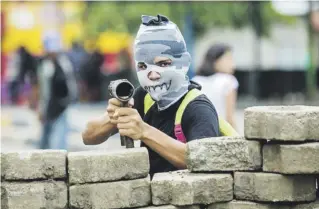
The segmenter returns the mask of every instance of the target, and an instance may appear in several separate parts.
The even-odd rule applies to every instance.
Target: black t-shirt
[[[69,90],[67,84],[67,78],[61,66],[56,60],[53,61],[54,65],[54,74],[51,80],[51,91],[50,98],[47,110],[46,117],[49,120],[53,120],[57,118],[67,107],[68,103],[66,103],[69,92]]]
[[[219,126],[217,113],[213,105],[205,95],[200,95],[188,104],[182,116],[182,129],[187,141],[187,142],[208,137],[214,137],[219,136]],[[136,90],[134,97],[134,108],[136,108],[145,122],[163,132],[173,138],[176,139],[174,132],[174,123],[177,110],[184,97],[182,97],[179,101],[163,111],[158,111],[157,105],[155,103],[144,116],[144,98],[147,92],[139,86]],[[150,172],[151,176],[155,173],[173,171],[178,169],[169,162],[142,142],[141,146],[145,147],[149,150],[150,166]],[[194,83],[190,83],[189,90],[196,88],[201,88]]]

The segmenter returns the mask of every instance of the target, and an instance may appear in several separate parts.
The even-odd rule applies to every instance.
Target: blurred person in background
[[[34,109],[36,105],[36,97],[34,89],[35,89],[36,84],[37,80],[36,71],[36,59],[24,46],[20,46],[17,50],[14,57],[14,67],[16,68],[16,72],[13,78],[9,88],[12,103],[15,104],[19,103],[19,99],[21,95],[22,86],[28,81],[31,85],[32,89],[29,102],[31,109]]]
[[[67,53],[68,56],[72,64],[75,76],[76,76],[77,86],[78,89],[81,89],[82,85],[82,81],[80,73],[81,66],[82,66],[88,54],[82,45],[79,41],[74,41],[71,48]],[[80,90],[78,96],[77,100],[81,100],[81,94],[80,96],[81,91]]]
[[[218,43],[213,45],[207,52],[204,60],[200,68],[197,72],[197,74],[192,80],[199,83],[202,87],[202,91],[206,94],[215,107],[219,116],[223,118],[228,122],[235,128],[235,121],[234,117],[235,113],[237,97],[237,92],[239,84],[234,74],[235,67],[231,47],[227,45],[222,43]]]
[[[134,86],[138,85],[138,82],[134,67],[134,63],[132,55],[129,49],[130,48],[125,48],[120,51],[118,59],[119,59],[120,72],[118,74],[119,79],[128,79]]]
[[[108,80],[124,79],[128,79],[134,86],[138,86],[139,85],[135,71],[134,66],[134,60],[131,52],[129,48],[125,48],[121,49],[117,57],[117,60],[119,68],[118,72],[113,74],[109,74],[109,76]]]
[[[68,128],[66,115],[68,106],[75,100],[77,92],[76,80],[75,79],[73,67],[70,60],[68,58],[62,51],[62,45],[60,33],[54,31],[50,31],[44,35],[43,42],[45,53],[45,55],[40,62],[38,68],[38,72],[39,88],[40,92],[39,97],[39,118],[41,121],[43,126],[42,135],[40,141],[40,149],[67,149],[67,132]]]
[[[101,92],[102,94],[102,100],[109,100],[110,96],[108,91],[108,87],[111,81],[113,80],[122,79],[126,79],[130,81],[134,86],[138,85],[137,77],[135,72],[133,59],[132,54],[129,48],[130,47],[124,47],[126,48],[121,49],[117,55],[116,58],[114,65],[116,65],[116,72],[106,73],[102,73],[103,75],[103,81],[101,86],[102,88]]]
[[[81,44],[81,43],[77,41],[73,41],[71,49],[67,52],[68,56],[73,66],[74,70],[76,74],[77,75],[78,75],[80,68],[83,62],[87,55],[87,53],[84,48]]]
[[[104,61],[104,57],[99,48],[95,47],[92,53],[88,54],[88,56],[84,59],[82,64],[80,68],[80,76],[81,82],[80,87],[81,91],[82,99],[91,102],[96,102],[100,101],[101,95],[102,76],[101,69],[103,66]]]

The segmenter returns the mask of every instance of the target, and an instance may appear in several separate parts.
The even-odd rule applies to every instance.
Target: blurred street
[[[40,134],[40,124],[35,113],[25,107],[15,107],[3,106],[1,109],[1,151],[6,151],[29,150],[36,149],[37,141]],[[103,112],[106,105],[101,104],[97,105],[78,105],[71,107],[68,113],[69,131],[68,137],[69,151],[75,151],[103,149],[121,149],[119,138],[119,135],[116,135],[101,145],[89,146],[83,144],[81,137],[81,130],[83,130],[87,121],[91,118],[98,116]],[[240,133],[243,134],[243,109],[237,109],[236,114],[237,126]]]
[[[46,122],[47,138],[55,138],[55,142],[61,141],[58,147],[65,147],[65,135],[67,131],[68,151],[100,149],[121,149],[118,134],[101,145],[87,146],[83,144],[81,134],[88,120],[101,115],[105,111],[109,97],[108,87],[111,81],[119,79],[127,79],[135,86],[139,85],[137,59],[138,51],[135,42],[141,23],[141,15],[152,15],[151,19],[156,22],[167,18],[178,27],[181,33],[175,41],[182,36],[192,61],[186,74],[191,80],[196,79],[220,115],[230,123],[235,122],[235,127],[240,134],[244,135],[244,108],[261,105],[319,105],[319,3],[314,1],[294,2],[259,1],[233,2],[163,2],[110,2],[76,1],[47,2],[7,1],[1,5],[1,151],[38,149],[41,127],[37,113],[30,109],[47,110],[41,113],[45,118],[57,119],[55,126]],[[177,62],[165,56],[168,65],[174,66]],[[66,124],[63,111],[68,107]],[[164,79],[165,75],[157,72],[160,76],[155,79]],[[120,11],[131,11],[123,16]],[[71,101],[78,101],[79,104],[71,105]],[[43,148],[48,146],[43,139]],[[152,63],[161,56],[155,56]],[[165,15],[160,18],[157,14]]]

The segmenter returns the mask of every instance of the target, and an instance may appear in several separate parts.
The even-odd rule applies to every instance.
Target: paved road
[[[25,107],[13,107],[3,106],[1,109],[1,151],[7,151],[30,150],[36,149],[34,144],[39,137],[41,130],[40,125],[34,112]],[[89,146],[82,143],[81,136],[81,132],[89,119],[99,116],[104,110],[104,105],[76,105],[78,106],[71,107],[68,113],[68,119],[71,130],[70,130],[68,135],[69,151],[95,150],[96,149],[122,149],[119,140],[119,134],[112,137],[106,142],[100,145]],[[243,134],[243,109],[236,110],[236,119],[238,128],[240,133]]]

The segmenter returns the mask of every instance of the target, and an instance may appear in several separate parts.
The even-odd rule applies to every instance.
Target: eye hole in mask
[[[139,71],[146,70],[147,69],[147,65],[143,62],[139,62],[137,65],[137,70]]]
[[[172,62],[172,60],[166,57],[155,57],[154,62],[154,64],[160,67],[167,67],[171,66]]]
[[[155,65],[163,68],[168,67],[172,65],[172,60],[170,58],[162,57],[155,57],[154,59],[154,63]],[[138,71],[146,70],[147,68],[147,64],[144,62],[138,62],[137,67]]]

